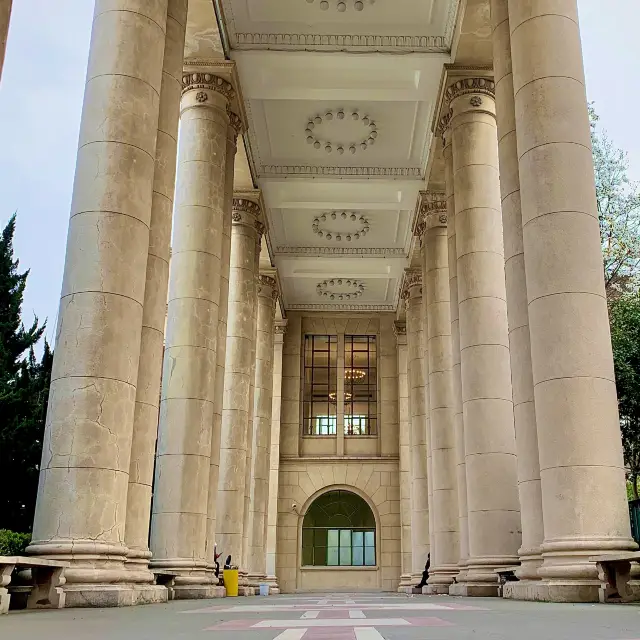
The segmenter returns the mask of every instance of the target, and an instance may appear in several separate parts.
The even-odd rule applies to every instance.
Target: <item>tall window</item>
[[[314,435],[319,436],[336,435],[337,431],[337,336],[314,335],[305,337],[304,358],[304,409],[303,418],[305,435]]]
[[[346,491],[337,490],[328,492],[318,497],[310,507],[303,521],[302,538],[302,566],[376,566],[376,539],[375,518],[368,504],[356,494]]]
[[[344,430],[345,435],[375,435],[377,431],[377,364],[376,341],[375,336],[345,336],[345,392],[344,405],[345,409]]]
[[[309,335],[305,337],[304,358],[303,434],[309,436],[336,436],[338,428],[343,429],[344,436],[368,436],[377,434],[377,352],[375,336],[360,336],[348,335],[344,336],[344,351],[338,368],[338,336]],[[339,372],[343,372],[343,385],[344,393],[339,396],[337,383]],[[343,408],[343,423],[338,425],[338,407]]]

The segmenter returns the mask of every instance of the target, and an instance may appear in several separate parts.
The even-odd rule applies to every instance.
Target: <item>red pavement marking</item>
[[[454,626],[454,623],[435,617],[418,618],[410,617],[405,618],[412,626],[426,627],[437,626],[441,627],[448,626]]]

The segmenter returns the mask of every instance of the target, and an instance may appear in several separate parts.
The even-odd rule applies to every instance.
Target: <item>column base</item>
[[[509,582],[503,586],[503,597],[506,599],[562,603],[599,603],[599,591],[600,585],[599,581],[586,580],[582,581],[531,581]]]
[[[224,587],[210,584],[198,585],[186,585],[177,585],[170,588],[170,600],[177,600],[204,599],[222,598],[226,596],[226,590]]]
[[[453,584],[437,584],[433,585],[428,585],[422,589],[422,593],[426,595],[450,595],[450,589]]]
[[[81,584],[72,584],[62,587],[65,597],[65,608],[109,608],[161,603],[166,603],[169,598],[167,587],[156,585],[139,585]]]
[[[269,585],[269,591],[270,595],[279,595],[280,591],[276,576],[267,576],[264,582]]]
[[[398,593],[412,594],[413,592],[413,588],[412,586],[400,585],[398,588]]]
[[[486,584],[480,583],[476,584],[470,583],[458,584],[454,584],[449,587],[449,595],[467,597],[498,597],[499,591],[497,581],[495,585],[487,583]]]

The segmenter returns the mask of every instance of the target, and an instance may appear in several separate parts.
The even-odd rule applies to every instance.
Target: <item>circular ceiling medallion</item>
[[[320,0],[318,3],[321,10],[326,11],[333,5],[338,12],[345,12],[349,6],[358,11],[363,11],[365,3],[364,0]],[[309,4],[314,4],[316,0],[305,0]],[[369,4],[373,4],[375,0],[369,0]]]
[[[374,145],[378,136],[377,124],[367,115],[363,115],[357,110],[350,111],[339,108],[336,112],[329,110],[323,115],[317,115],[309,119],[305,131],[307,143],[313,145],[315,149],[323,149],[328,153],[335,151],[340,155],[344,154],[347,149],[352,155],[359,151],[366,151],[370,146]],[[351,142],[338,142],[327,137],[321,133],[330,128],[332,123],[352,120],[362,130],[362,134],[356,133],[352,135],[358,139]]]
[[[357,299],[363,295],[365,288],[364,282],[356,279],[337,278],[323,281],[317,284],[316,289],[318,296],[327,298],[333,301],[344,301]]]
[[[367,235],[370,229],[370,220],[363,215],[358,216],[355,212],[339,211],[325,212],[320,217],[315,217],[312,224],[312,231],[320,237],[339,242],[343,241],[350,242],[354,240],[356,241]],[[325,223],[327,223],[331,226],[330,230]]]

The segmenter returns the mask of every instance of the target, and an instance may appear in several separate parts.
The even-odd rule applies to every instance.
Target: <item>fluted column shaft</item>
[[[141,5],[133,0],[110,1],[96,0],[64,272],[32,544],[29,553],[73,561],[66,573],[67,605],[84,601],[84,596],[70,593],[87,583],[116,583],[125,579],[125,520],[140,347],[155,163],[167,11],[167,0]],[[117,593],[117,585],[111,584],[112,593]]]
[[[229,124],[227,105],[234,94],[231,85],[218,76],[205,72],[185,73],[181,112],[181,126],[175,218],[167,316],[167,327],[153,504],[151,542],[153,555],[152,566],[178,572],[176,595],[180,597],[206,597],[211,594],[205,569],[207,565],[206,542],[210,463],[217,350],[222,252],[222,236],[225,202],[227,131]]]
[[[282,392],[282,371],[284,336],[286,332],[286,320],[277,323],[275,328],[274,343],[272,404],[269,489],[266,544],[266,581],[270,586],[270,593],[279,593],[279,587],[276,575],[276,555],[279,483],[280,443],[280,431]]]
[[[12,4],[12,0],[0,0],[0,80],[1,78],[4,61],[11,14]]]
[[[451,330],[451,378],[453,399],[454,427],[454,442],[458,496],[459,559],[458,563],[459,571],[456,577],[456,583],[463,583],[466,576],[466,570],[469,554],[469,540],[468,517],[466,464],[461,376],[460,333],[459,320],[457,262],[457,248],[455,226],[455,206],[452,139],[451,131],[447,125],[443,137],[443,152],[445,168],[445,193],[447,212],[447,228]]]
[[[422,281],[420,272],[408,272],[404,295],[406,302],[407,328],[407,340],[409,356],[408,368],[411,420],[411,454],[412,486],[411,490],[412,502],[412,566],[413,579],[421,579],[430,549],[429,530],[429,515],[425,410],[425,399],[422,354]]]
[[[522,227],[522,221],[511,51],[508,11],[508,0],[491,0],[491,11],[493,33],[494,67],[501,189],[505,260],[505,270],[512,377],[518,477],[522,532],[522,545],[519,551],[521,565],[517,573],[521,580],[538,579],[537,571],[542,562],[540,547],[544,537],[540,471],[531,358],[531,349]]]
[[[399,429],[399,454],[401,537],[401,577],[399,590],[404,591],[412,588],[412,539],[411,520],[412,516],[411,501],[411,486],[412,482],[411,473],[411,423],[409,395],[408,370],[409,355],[408,350],[406,326],[397,324],[395,328],[397,343],[398,373]]]
[[[469,527],[469,558],[466,582],[468,595],[497,595],[495,567],[517,564],[520,539],[520,519],[517,479],[503,247],[497,136],[492,81],[480,78],[459,80],[447,89],[447,98],[453,111],[451,120],[454,174],[456,239],[459,305],[462,396],[463,403]]]
[[[237,139],[242,129],[242,122],[233,112],[229,111],[230,125],[227,131],[227,151],[225,181],[225,205],[222,232],[222,251],[219,310],[217,341],[216,367],[210,463],[206,550],[209,570],[215,570],[215,555],[216,549],[218,488],[219,474],[222,411],[224,396],[224,378],[226,354],[226,340],[227,332],[232,218],[234,188],[234,168],[237,149]],[[221,569],[225,561],[222,557]]]
[[[430,502],[430,511],[433,515],[433,536],[435,543],[429,581],[429,592],[447,594],[451,584],[458,573],[459,547],[458,500],[456,470],[454,404],[452,374],[452,353],[446,204],[443,193],[425,204],[424,219],[424,242],[426,278],[423,284],[423,295],[427,300],[431,447],[431,460],[432,498]]]
[[[225,370],[224,397],[222,414],[219,480],[218,484],[217,543],[225,558],[231,554],[233,564],[240,566],[243,556],[243,540],[247,451],[247,436],[251,398],[249,394],[251,383],[252,364],[251,359],[255,337],[253,315],[256,281],[258,236],[262,233],[262,226],[259,221],[260,207],[252,201],[240,198],[234,198],[229,289],[229,302]],[[239,568],[246,573],[246,567]]]
[[[251,515],[251,529],[249,533],[249,570],[252,578],[263,582],[266,577],[266,545],[270,466],[273,380],[274,336],[275,324],[275,308],[278,292],[276,279],[261,274],[258,289],[257,324],[255,369],[254,439],[251,481],[252,486]]]
[[[538,575],[550,581],[547,596],[554,599],[597,600],[596,569],[588,560],[590,555],[631,549],[630,529],[603,272],[588,115],[576,0],[557,0],[549,2],[508,1],[522,206],[522,217],[532,363],[544,517],[543,565]]]
[[[187,0],[169,0],[160,102],[160,113],[157,136],[148,257],[139,363],[128,488],[125,542],[129,550],[127,566],[130,581],[154,583],[154,576],[147,568],[151,553],[149,549],[149,533],[154,463],[157,435],[169,271],[169,263],[176,173],[177,143],[187,12]]]

